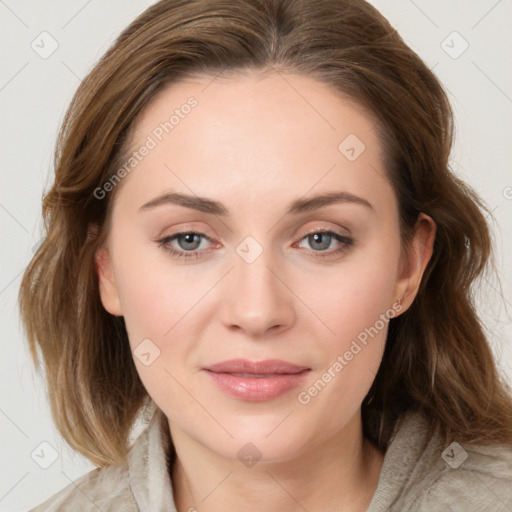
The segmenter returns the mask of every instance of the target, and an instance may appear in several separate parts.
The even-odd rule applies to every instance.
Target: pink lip
[[[300,366],[281,360],[268,360],[256,362],[242,359],[233,359],[208,366],[202,369],[214,382],[221,389],[234,397],[249,401],[264,401],[274,399],[298,386],[309,372],[310,368]]]

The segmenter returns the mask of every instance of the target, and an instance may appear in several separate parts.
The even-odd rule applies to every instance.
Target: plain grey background
[[[1,371],[0,376],[0,512],[24,511],[39,503],[94,467],[89,461],[71,451],[57,432],[50,417],[43,382],[35,376],[19,320],[16,301],[21,275],[31,258],[33,247],[41,237],[41,199],[52,180],[52,154],[58,128],[73,93],[81,80],[122,29],[153,2],[141,0],[112,0],[107,3],[96,0],[46,0],[0,0],[1,68],[0,75],[1,157],[0,220],[2,247],[0,254]],[[491,335],[492,346],[503,374],[512,385],[511,308],[512,245],[512,176],[509,157],[512,138],[512,59],[512,0],[393,0],[372,0],[408,43],[436,73],[447,89],[455,111],[457,136],[451,164],[454,170],[480,193],[496,219],[493,228],[500,282],[490,278],[484,282],[479,299],[481,314]]]

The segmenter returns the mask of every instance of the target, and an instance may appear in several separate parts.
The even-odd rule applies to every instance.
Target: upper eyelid
[[[302,236],[303,237],[311,233],[322,231],[331,231],[340,235],[341,236],[351,237],[352,235],[351,231],[348,227],[344,226],[330,227],[332,226],[315,226],[306,229]],[[204,229],[199,228],[195,228],[191,226],[185,226],[185,228],[180,228],[176,231],[164,236],[159,237],[160,239],[170,237],[175,235],[192,233],[196,233],[201,235],[211,240],[215,239],[215,236],[211,236],[206,233]],[[329,222],[324,220],[325,221],[318,220],[321,222]],[[343,233],[344,230],[347,233]]]

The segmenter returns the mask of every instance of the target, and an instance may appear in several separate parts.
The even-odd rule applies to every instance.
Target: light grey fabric
[[[79,478],[38,506],[29,512],[55,512],[59,511],[96,512],[176,512],[173,499],[172,485],[168,476],[167,459],[170,443],[166,418],[159,408],[155,408],[155,413],[147,427],[140,435],[130,449],[126,463],[115,467],[109,466],[92,470]]]
[[[385,456],[378,485],[367,512],[512,512],[512,447],[496,446],[475,446],[464,444],[456,445],[443,454],[448,447],[441,445],[437,436],[426,443],[426,423],[422,416],[416,413],[404,416],[398,424]],[[167,456],[170,445],[165,415],[157,408],[156,413],[147,427],[132,446],[126,463],[120,466],[99,468],[87,473],[30,512],[82,511],[122,512],[176,512],[167,464]]]
[[[452,448],[442,445],[438,436],[434,436],[427,444],[427,423],[418,413],[405,415],[395,429],[395,434],[386,452],[378,485],[367,512],[512,512],[512,446],[486,446],[461,443]]]

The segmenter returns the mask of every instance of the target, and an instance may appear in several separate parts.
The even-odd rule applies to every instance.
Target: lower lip
[[[286,393],[300,385],[308,374],[310,370],[305,370],[298,373],[290,374],[284,374],[267,377],[254,377],[238,376],[227,373],[216,373],[208,370],[204,370],[218,387],[230,395],[243,400],[250,401],[266,401],[274,399]]]

